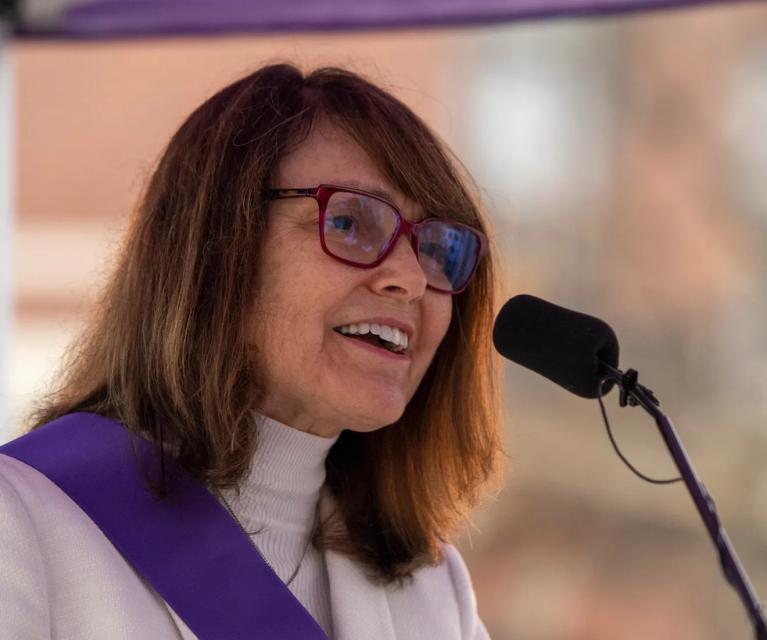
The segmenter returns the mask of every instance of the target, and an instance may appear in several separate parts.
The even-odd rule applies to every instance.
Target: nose
[[[408,234],[403,233],[396,241],[394,246],[382,263],[372,270],[371,288],[379,294],[395,297],[406,300],[418,300],[424,295],[427,285],[426,275],[419,263]]]

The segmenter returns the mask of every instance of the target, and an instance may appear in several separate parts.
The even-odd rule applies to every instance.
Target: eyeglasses
[[[325,253],[346,264],[363,268],[372,268],[383,262],[395,245],[401,234],[409,234],[412,246],[430,288],[447,293],[458,294],[466,288],[482,256],[487,250],[487,239],[485,235],[466,224],[433,217],[414,223],[410,222],[388,201],[365,191],[329,185],[321,185],[315,188],[274,189],[268,192],[269,199],[313,197],[319,205],[319,229],[321,246]]]

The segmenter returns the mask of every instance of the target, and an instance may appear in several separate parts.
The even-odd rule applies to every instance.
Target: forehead
[[[421,208],[414,202],[405,196],[390,183],[363,149],[343,131],[329,124],[321,124],[314,127],[309,136],[298,146],[280,161],[275,179],[274,188],[308,188],[326,184],[349,187],[369,192],[393,203],[407,219],[416,220],[422,217]]]

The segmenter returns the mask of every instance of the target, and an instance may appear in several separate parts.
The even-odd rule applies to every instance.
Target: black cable
[[[597,391],[597,397],[610,441],[615,451],[619,457],[630,470],[642,479],[650,483],[657,484],[670,484],[684,480],[681,476],[673,479],[665,479],[661,480],[648,477],[635,468],[621,452],[613,436],[605,407],[603,402],[602,389],[603,385],[606,381],[614,379],[611,375],[600,380]]]

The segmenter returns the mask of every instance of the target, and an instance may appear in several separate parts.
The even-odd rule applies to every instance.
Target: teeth
[[[365,335],[369,333],[377,336],[394,346],[392,350],[401,352],[407,349],[409,341],[407,334],[395,327],[373,323],[354,323],[341,326],[336,329],[341,333],[347,335]]]

